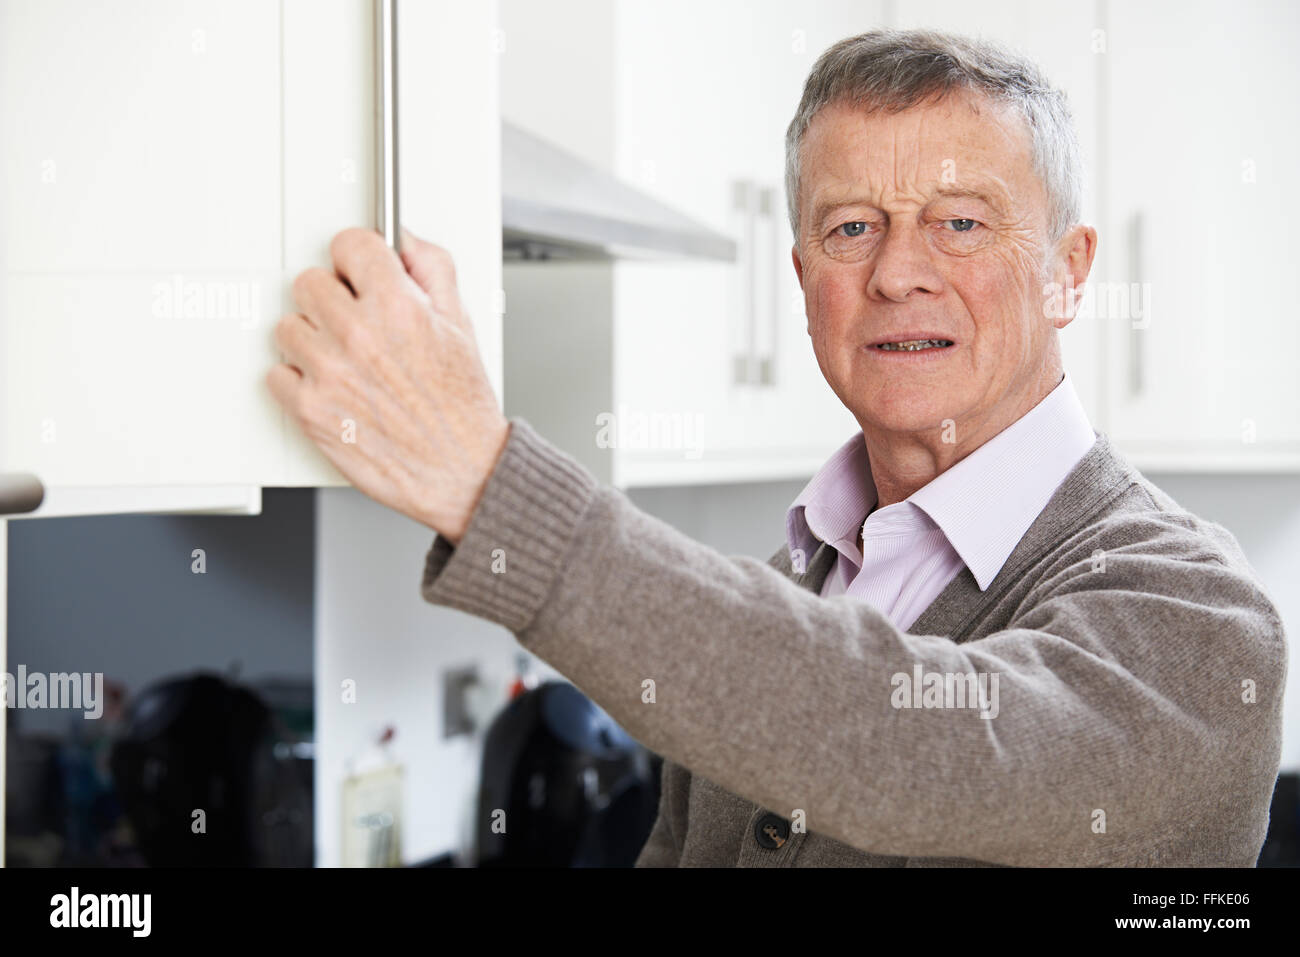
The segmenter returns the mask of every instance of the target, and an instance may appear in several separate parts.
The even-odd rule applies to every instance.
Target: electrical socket
[[[462,734],[471,734],[477,729],[469,699],[473,688],[481,683],[476,664],[461,668],[449,669],[444,672],[443,703],[443,739],[455,737]]]

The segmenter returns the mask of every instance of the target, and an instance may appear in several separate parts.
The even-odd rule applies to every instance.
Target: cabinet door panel
[[[17,275],[6,281],[3,304],[8,322],[5,419],[6,469],[32,471],[48,486],[256,484],[267,463],[279,460],[279,430],[249,427],[269,420],[261,380],[267,366],[259,358],[264,318],[277,313],[280,302],[280,275],[276,273],[164,280],[148,275]]]
[[[375,159],[373,5],[369,0],[284,0],[283,94],[284,98],[284,289],[281,312],[296,310],[290,290],[294,276],[308,267],[332,268],[328,244],[344,228],[375,224]],[[284,410],[273,410],[284,440],[276,460],[276,484],[291,486],[339,486],[347,482]],[[278,358],[269,332],[261,359],[266,369]]]
[[[4,4],[0,43],[0,114],[6,127],[3,189],[3,385],[3,468],[33,471],[49,486],[259,483],[279,460],[282,427],[261,384],[269,324],[281,310],[279,8],[253,0],[232,3],[132,0],[111,5],[60,2]]]
[[[1300,77],[1289,43],[1300,27],[1300,11],[1287,2],[1231,4],[1218,0],[1186,4],[1175,18],[1151,2],[1109,4],[1109,227],[1116,238],[1105,264],[1114,280],[1150,294],[1146,315],[1108,319],[1114,435],[1135,455],[1171,460],[1240,462],[1300,452],[1300,377],[1295,376],[1300,340],[1282,280],[1300,256],[1300,242],[1289,222],[1291,170],[1300,145],[1292,98]]]
[[[330,266],[328,243],[341,228],[374,224],[373,6],[371,0],[130,0],[102,5],[58,1],[0,4],[0,114],[7,139],[0,163],[0,264],[4,268],[0,328],[0,468],[33,471],[49,486],[340,485],[345,481],[271,398],[263,377],[278,357],[271,332],[277,319],[294,308],[290,282],[308,265]],[[499,149],[494,50],[495,3],[401,3],[402,215],[410,229],[451,249],[489,374],[500,391],[500,260]]]
[[[473,325],[480,356],[498,398],[502,395],[501,319],[504,308],[502,288],[500,122],[498,43],[498,5],[495,0],[416,0],[402,0],[399,23],[401,210],[403,224],[416,234],[447,249],[454,257],[459,295]]]
[[[676,0],[666,4],[624,0],[615,10],[615,170],[620,176],[707,226],[740,238],[733,183],[752,177],[758,73],[746,4],[735,1],[702,4]],[[682,446],[701,439],[702,449],[676,448],[673,438],[647,442],[652,447],[620,449],[614,482],[637,481],[641,462],[694,472],[704,460],[744,444],[743,423],[730,405],[733,353],[741,331],[739,265],[701,262],[619,262],[614,268],[614,413],[632,422],[665,415],[679,423]],[[686,440],[687,424],[700,430]]]
[[[275,268],[279,266],[279,20],[277,7],[260,0],[207,1],[133,0],[110,4],[91,4],[74,0],[44,0],[38,3],[6,2],[0,48],[0,107],[9,135],[6,140],[5,240],[8,267],[18,272]]]

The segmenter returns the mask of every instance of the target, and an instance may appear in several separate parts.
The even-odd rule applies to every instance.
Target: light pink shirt
[[[1028,413],[901,502],[876,510],[877,496],[863,436],[860,431],[831,456],[796,499],[787,512],[787,538],[790,550],[803,549],[804,561],[810,561],[820,541],[830,542],[840,553],[820,593],[826,597],[843,594],[864,599],[888,616],[899,629],[906,630],[964,567],[969,567],[981,590],[986,589],[1056,489],[1097,439],[1067,373],[1057,387]],[[858,527],[863,528],[864,552],[857,551]]]

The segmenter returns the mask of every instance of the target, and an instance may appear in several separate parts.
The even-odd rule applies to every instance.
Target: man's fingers
[[[265,378],[265,383],[275,399],[281,407],[288,411],[296,413],[299,401],[299,392],[303,383],[303,377],[297,370],[283,363],[277,363],[271,367]]]
[[[380,234],[372,229],[353,227],[336,234],[330,244],[330,253],[334,268],[338,275],[349,284],[359,299],[375,289],[404,282],[406,277],[401,263]]]
[[[292,286],[293,299],[298,308],[312,325],[318,328],[332,315],[338,315],[355,301],[352,293],[335,272],[317,267],[312,267],[301,272],[295,279]]]
[[[429,296],[435,308],[442,314],[453,316],[460,314],[460,304],[454,263],[450,254],[443,248],[419,238],[403,228],[400,235],[401,260],[408,274]]]
[[[291,313],[283,316],[274,328],[274,337],[277,346],[285,358],[286,363],[297,370],[300,375],[306,375],[310,370],[309,358],[312,350],[309,344],[310,337],[317,335],[317,330],[302,313]]]

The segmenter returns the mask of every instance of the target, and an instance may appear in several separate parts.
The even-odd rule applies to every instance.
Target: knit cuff
[[[598,481],[584,466],[540,436],[524,419],[514,416],[507,442],[457,547],[438,534],[427,556],[421,587],[422,597],[431,603],[451,607],[497,623],[516,633],[528,628],[542,607],[563,567],[581,519],[596,492]]]

